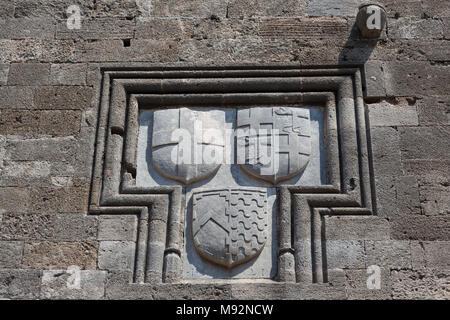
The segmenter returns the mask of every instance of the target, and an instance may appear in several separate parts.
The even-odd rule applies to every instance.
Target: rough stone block
[[[402,96],[417,97],[435,95],[446,95],[448,92],[442,84],[450,82],[450,66],[430,65],[429,63],[418,61],[404,61],[400,62],[397,61],[393,62],[387,62],[384,64],[385,68],[387,96]]]
[[[327,51],[321,54],[325,56],[331,54],[331,62],[334,64],[365,64],[370,60],[372,61],[389,60],[399,55],[393,51],[398,48],[391,46],[388,44],[374,46],[371,41],[356,41],[349,38],[345,38],[337,39],[331,38],[327,40],[329,43],[325,44]],[[314,51],[319,52],[323,48],[319,42],[314,46],[317,46]],[[315,61],[319,61],[318,56],[311,56],[311,59],[315,59]],[[325,61],[330,60],[329,56]]]
[[[91,107],[92,92],[92,88],[88,87],[68,86],[52,86],[50,87],[41,87],[36,90],[35,97],[35,103],[37,107],[49,109],[85,109]]]
[[[57,63],[72,62],[75,49],[74,42],[73,40],[37,40],[33,39],[17,40],[4,40],[0,39],[0,47],[3,49],[0,52],[0,63],[6,62],[21,63],[42,62],[49,63],[53,62]]]
[[[369,104],[369,109],[370,123],[372,127],[382,127],[405,126],[418,126],[418,117],[416,107],[414,102],[403,99],[399,99],[392,101],[387,101],[385,100],[379,103],[375,103]]]
[[[333,286],[340,287],[345,287],[346,278],[345,274],[345,270],[340,268],[329,268],[328,271],[328,283]]]
[[[412,263],[413,269],[422,269],[424,268],[440,270],[450,270],[450,242],[446,241],[411,241],[411,245]]]
[[[55,223],[55,240],[60,241],[93,241],[97,239],[97,217],[84,215],[85,214],[78,214],[61,214],[57,215]]]
[[[0,298],[4,298],[6,299],[10,298],[15,299],[35,299],[39,298],[40,292],[40,287],[42,275],[42,271],[34,270],[27,270],[11,269],[9,270],[0,270]]]
[[[51,175],[50,179],[43,186],[49,185],[59,187],[63,187],[75,185],[83,182],[88,183],[85,178],[89,177],[92,165],[93,139],[95,135],[94,129],[90,128],[82,128],[80,136],[74,137],[64,137],[28,139],[24,140],[20,137],[16,137],[9,139],[5,146],[4,158],[5,160],[5,170],[11,173],[11,178],[20,176],[24,172],[13,172],[12,169],[22,167],[27,168],[26,164],[37,163],[42,165],[28,165],[29,169],[36,167],[36,169],[41,168],[43,172],[34,174],[40,176]],[[28,173],[32,176],[33,170]],[[7,172],[0,172],[1,175]],[[30,182],[30,177],[26,181]],[[13,168],[7,169],[11,166]]]
[[[392,218],[391,223],[391,235],[393,239],[408,240],[450,240],[450,217],[433,217],[417,215],[404,215]]]
[[[98,240],[121,241],[136,241],[137,229],[137,216],[112,216],[104,215],[99,218],[99,223]]]
[[[42,135],[65,136],[74,135],[80,132],[81,120],[81,111],[73,110],[32,110],[26,111],[22,110],[9,109],[1,111],[0,130],[0,134],[21,135],[28,135],[35,136]]]
[[[261,19],[255,18],[238,19],[236,18],[222,19],[218,20],[210,18],[206,18],[202,19],[195,19],[190,23],[192,21],[185,20],[183,28],[187,34],[185,38],[189,38],[198,40],[215,39],[232,39],[244,36],[257,36],[261,25]]]
[[[56,216],[51,214],[43,213],[39,214],[35,213],[7,213],[9,212],[3,214],[2,221],[0,228],[1,231],[0,236],[1,239],[10,240],[48,240],[54,238],[55,234],[55,224]]]
[[[443,26],[444,32],[444,39],[449,40],[450,40],[450,18],[443,18],[444,28]],[[447,8],[448,10],[448,5]]]
[[[92,140],[95,135],[94,129],[90,128],[86,130],[82,129],[82,133],[79,137],[49,138],[32,139],[22,140],[21,137],[14,137],[5,142],[3,149],[0,148],[0,154],[3,158],[3,167],[0,173],[0,186],[8,186],[27,187],[36,185],[40,187],[70,187],[74,185],[84,184],[88,185],[92,167],[92,153],[94,144]]]
[[[94,8],[94,0],[59,0],[61,1],[43,0],[32,1],[26,0],[14,0],[15,8],[14,17],[19,18],[44,17],[52,18],[57,19],[67,19],[66,9],[71,5],[76,5],[80,7],[83,16],[89,15],[90,11]]]
[[[442,126],[435,127],[403,127],[399,128],[401,141],[400,148],[402,155],[402,159],[448,159],[450,154],[450,141],[449,137],[450,133],[450,127]]]
[[[346,299],[351,300],[392,300],[391,292],[390,288],[384,290],[370,289],[365,288],[361,289],[350,289],[346,290]]]
[[[331,216],[326,218],[326,224],[325,228],[326,232],[326,238],[329,240],[362,240],[366,239],[377,240],[385,240],[389,239],[390,233],[389,223],[386,219],[377,217],[355,217]]]
[[[125,47],[123,42],[120,40],[107,40],[92,42],[84,42],[75,48],[73,61],[80,62],[106,62],[125,61],[129,62],[136,61],[144,61],[156,63],[165,63],[178,61],[179,44],[175,41],[162,41],[146,39],[131,39],[130,46]]]
[[[0,86],[3,86],[7,84],[7,80],[9,69],[9,64],[0,64]]]
[[[120,291],[124,288],[123,284],[128,283],[128,284],[132,282],[133,280],[133,271],[110,271],[108,272],[107,273],[106,281],[105,296],[109,299],[111,299],[114,294],[119,294],[120,296]]]
[[[320,300],[345,299],[345,291],[343,287],[332,287],[327,284],[296,284],[289,286],[279,285],[281,286],[271,286],[266,283],[255,283],[234,283],[230,285],[230,292],[231,296],[227,297],[227,291],[222,289],[217,294],[218,299],[240,300],[244,300],[251,295],[256,297],[256,300],[269,300],[273,299],[282,300]],[[191,288],[186,288],[186,290],[194,290],[203,289],[202,293],[208,289],[196,286]],[[299,291],[303,293],[301,297],[297,296]],[[221,292],[223,296],[221,297]]]
[[[58,162],[74,163],[81,161],[82,153],[88,151],[89,149],[82,140],[72,137],[60,137],[56,138],[49,138],[27,139],[26,140],[20,139],[9,139],[7,145],[7,155],[9,160],[16,161],[47,161],[55,163]]]
[[[7,188],[0,188],[0,211],[9,212],[24,212],[28,210],[29,206],[30,196],[29,189],[27,188],[5,187]]]
[[[73,182],[72,177],[62,176],[58,176],[54,177],[50,177],[52,185],[58,187],[68,187],[73,185]]]
[[[74,164],[59,162],[52,163],[50,170],[50,177],[46,180],[40,183],[39,186],[48,187],[66,187],[64,180],[62,181],[62,185],[59,180],[62,176],[62,180],[69,174],[75,178],[84,180],[88,179],[91,173],[92,163],[86,159],[86,161]],[[70,187],[70,181],[68,185]],[[38,185],[37,183],[33,185]]]
[[[134,265],[135,247],[135,242],[129,241],[101,241],[100,244],[98,262],[98,267],[103,270],[124,271],[129,270],[127,271],[133,270]]]
[[[391,217],[401,214],[421,214],[421,206],[419,198],[419,190],[417,177],[411,176],[407,176],[391,177],[388,176],[384,177],[376,177],[375,181],[376,185],[377,204],[378,216]]]
[[[153,18],[146,20],[137,22],[135,37],[138,39],[171,40],[188,39],[202,40],[221,39],[230,39],[246,35],[257,35],[259,27],[259,19],[254,18],[248,19],[223,19],[217,20],[209,18],[203,18],[199,19],[193,18]]]
[[[265,290],[261,290],[266,284],[254,283],[249,283],[245,285],[241,284],[232,285],[230,288],[230,293],[231,297],[227,299],[239,300],[244,299],[244,297],[250,295],[253,291],[256,295],[256,300],[263,300],[267,298],[266,294],[269,291],[268,288]],[[280,297],[285,295],[286,291],[284,287],[280,287],[275,289],[271,289],[270,292],[274,299],[280,298]]]
[[[36,85],[45,85],[49,83],[50,65],[46,63],[12,63],[10,67],[8,79],[8,85],[25,85],[29,86]]]
[[[34,104],[33,97],[33,88],[29,87],[11,86],[0,86],[0,109],[11,109],[15,108],[17,109],[24,108],[24,109],[28,108],[32,108]]]
[[[93,17],[104,17],[108,18],[113,17],[126,18],[131,19],[140,15],[141,7],[144,2],[149,0],[124,0],[120,1],[110,0],[97,0],[93,2],[95,3],[94,8],[91,13]]]
[[[293,42],[287,39],[265,40],[258,37],[251,36],[249,37],[242,37],[235,39],[209,40],[200,41],[192,40],[183,41],[180,47],[180,60],[186,62],[194,63],[200,60],[206,63],[220,64],[241,63],[260,63],[281,62],[291,62],[295,60],[301,61],[300,57],[296,58],[296,53],[292,48]],[[240,50],[234,50],[239,46]]]
[[[352,17],[356,17],[358,10],[359,5],[364,1],[361,0],[307,0],[306,11],[307,16],[331,16]]]
[[[376,176],[375,181],[376,190],[377,206],[377,215],[381,217],[387,217],[394,216],[398,214],[397,200],[396,193],[396,186],[395,179],[390,176]]]
[[[438,20],[431,19],[427,19],[417,20],[409,18],[399,18],[398,20],[389,20],[389,37],[393,39],[442,39],[444,32],[444,25],[442,21]]]
[[[450,160],[435,160],[415,159],[413,160],[404,160],[405,170],[407,174],[416,175],[422,184],[426,185],[430,185],[439,184],[445,186],[450,184],[450,174],[448,170],[448,166],[450,165]]]
[[[82,27],[79,29],[68,29],[65,21],[58,24],[56,35],[56,39],[61,39],[65,40],[69,39],[92,40],[101,39],[99,40],[108,39],[131,39],[134,35],[134,22],[129,20],[123,19],[99,18],[100,19],[85,20],[87,19],[82,20]]]
[[[11,269],[20,268],[22,261],[24,243],[19,241],[0,241],[0,269]]]
[[[202,1],[198,0],[187,1],[169,0],[153,0],[151,4],[152,10],[151,12],[153,16],[186,17],[207,17],[216,16],[220,18],[223,18],[227,16],[227,3],[223,1],[219,0]]]
[[[371,129],[371,133],[374,167],[376,176],[398,176],[402,174],[402,167],[400,151],[400,140],[399,133],[395,128],[387,127],[375,127]]]
[[[48,178],[52,171],[52,167],[49,162],[41,161],[5,161],[4,166],[0,172],[0,186],[7,186],[28,187],[34,184],[45,184]]]
[[[437,97],[426,97],[417,101],[417,110],[418,108],[419,121],[421,125],[430,125],[435,124],[450,125],[450,96],[439,96]],[[448,56],[446,57],[450,56],[450,52]]]
[[[228,2],[227,12],[227,16],[232,18],[235,17],[239,18],[252,16],[269,17],[296,16],[304,16],[306,10],[305,5],[305,1],[299,0],[261,0],[257,1],[251,0],[232,0]]]
[[[0,18],[13,18],[14,16],[14,2],[4,2],[0,8]]]
[[[365,241],[366,259],[366,266],[376,265],[380,267],[401,269],[402,268],[411,268],[411,258],[410,245],[409,241],[396,241],[391,240],[375,241],[369,240]]]
[[[55,34],[56,23],[53,19],[33,18],[15,18],[13,19],[8,19],[0,20],[0,39],[53,39]]]
[[[128,284],[123,285],[123,282],[110,286],[108,285],[106,289],[106,294],[108,299],[118,299],[119,297],[122,299],[146,299],[169,300],[173,300],[175,296],[180,296],[186,299],[206,299],[231,299],[230,284],[216,284],[212,285],[206,284],[185,284],[170,286],[163,286],[168,289],[161,290],[162,286],[143,286]],[[106,281],[110,282],[125,279],[128,273],[109,273],[108,276],[114,275]]]
[[[428,0],[426,1],[422,1],[422,6],[424,15],[427,17],[450,17],[450,8],[447,1],[443,0]]]
[[[428,216],[435,215],[446,215],[450,214],[450,189],[449,185],[445,183],[446,184],[437,185],[436,187],[425,185],[420,187],[420,201],[422,210],[424,214]]]
[[[337,38],[339,37],[346,38],[350,32],[350,27],[346,19],[339,18],[264,18],[260,20],[259,29],[259,35],[262,37],[275,39],[284,38],[303,40],[309,39],[312,40],[320,40],[328,38]]]
[[[0,159],[2,159],[1,163],[0,161],[2,167],[6,166],[5,165],[6,155],[6,147],[5,149],[7,139],[6,138],[5,136],[0,135]],[[2,176],[2,174],[0,171],[0,176]],[[1,109],[0,112],[1,114]]]
[[[326,243],[327,260],[327,264],[329,268],[361,268],[365,267],[364,248],[364,241],[354,240],[328,240]]]
[[[24,251],[23,265],[25,268],[36,269],[66,269],[70,266],[77,266],[82,269],[96,269],[97,261],[98,245],[94,242],[31,242],[25,244]]]
[[[362,299],[366,300],[381,299],[390,299],[391,285],[390,273],[388,268],[380,268],[381,275],[380,282],[380,289],[372,289],[368,288],[368,278],[374,273],[372,272],[368,273],[368,269],[351,269],[345,270],[345,285],[348,299]]]
[[[366,85],[365,98],[373,98],[386,97],[385,78],[383,67],[381,61],[373,61],[371,62],[367,62],[364,67],[364,72]]]
[[[382,2],[386,9],[388,17],[397,19],[400,17],[422,17],[422,12],[423,14],[422,7],[423,1],[419,0],[383,0]]]
[[[439,299],[444,300],[448,299],[450,293],[449,289],[450,285],[450,276],[448,270],[437,271],[423,270],[418,271],[408,270],[393,270],[391,274],[392,286],[392,294],[394,299]]]
[[[50,83],[53,85],[72,85],[81,86],[86,85],[87,69],[87,64],[52,64],[50,71]],[[66,88],[64,94],[70,94],[70,91]],[[82,90],[76,88],[71,91]],[[42,94],[42,92],[38,91],[38,94]],[[45,89],[40,89],[43,90],[45,93]],[[88,91],[87,89],[83,91]]]
[[[169,18],[151,18],[137,21],[136,26],[135,37],[138,39],[152,39],[157,40],[172,39],[181,39],[187,36],[187,33],[185,29],[185,25],[188,25],[194,19],[190,19],[186,22],[187,19]]]
[[[31,189],[31,207],[34,212],[86,212],[87,209],[89,186],[88,184],[81,184],[68,187],[57,188],[41,187],[43,188],[35,187]]]
[[[278,59],[285,62],[299,62],[306,65],[312,65],[314,61],[320,60],[324,63],[336,63],[339,59],[340,51],[340,47],[338,48],[332,45],[326,45],[326,41],[333,41],[330,39],[323,40],[301,39],[297,40],[285,39],[279,39],[263,38],[261,44],[257,41],[253,40],[252,47],[251,45],[246,49],[250,51],[249,56],[253,50],[258,50],[257,47],[265,53],[262,59],[266,59],[271,61],[275,61]],[[318,50],[318,46],[322,48],[322,50]]]
[[[107,272],[103,271],[85,270],[80,271],[77,273],[73,270],[54,270],[50,271],[44,271],[43,274],[41,288],[41,299],[65,299],[88,300],[98,300],[103,298],[104,294]]]
[[[410,176],[405,176],[399,177],[395,180],[396,186],[397,205],[400,214],[421,214],[421,206],[419,196],[419,192],[418,181],[416,177]]]
[[[400,61],[423,61],[431,61],[431,64],[437,65],[441,64],[444,65],[447,60],[450,53],[450,45],[447,41],[437,40],[411,39],[399,39],[401,40],[396,40],[388,45],[391,49],[394,42],[397,50],[396,59]],[[386,56],[385,60],[390,60]]]

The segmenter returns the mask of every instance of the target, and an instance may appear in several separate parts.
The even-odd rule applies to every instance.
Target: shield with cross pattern
[[[152,152],[152,163],[157,172],[166,178],[188,184],[205,179],[213,174],[218,170],[222,163],[220,156],[223,152],[224,147],[223,134],[222,130],[225,125],[225,114],[224,110],[189,108],[156,110],[153,115]],[[207,152],[219,155],[214,161],[207,161],[203,155]],[[213,130],[211,134],[207,135],[206,132]]]
[[[255,107],[251,108],[239,109],[237,113],[237,135],[238,147],[237,152],[238,162],[243,170],[254,177],[267,181],[274,184],[294,177],[302,172],[308,164],[311,154],[311,136],[310,113],[309,108],[293,107]]]

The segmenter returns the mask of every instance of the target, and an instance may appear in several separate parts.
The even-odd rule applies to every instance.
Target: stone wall
[[[0,297],[10,299],[204,298],[243,299],[249,298],[308,299],[450,299],[450,4],[445,0],[382,0],[388,12],[387,30],[379,41],[362,40],[354,26],[360,0],[191,0],[95,0],[2,0],[0,7]],[[365,99],[369,121],[376,199],[376,215],[370,218],[350,217],[332,217],[327,220],[329,283],[290,287],[280,283],[277,290],[264,291],[264,284],[233,283],[185,285],[185,294],[180,297],[176,285],[156,288],[151,285],[121,286],[133,264],[136,239],[137,217],[121,215],[90,215],[88,210],[100,93],[100,69],[103,65],[120,62],[132,65],[184,66],[188,65],[219,66],[250,64],[346,65],[361,66],[364,71]],[[371,265],[379,265],[382,271],[381,290],[367,290],[367,267]],[[68,30],[66,8],[74,4],[81,8],[81,30]],[[74,289],[67,285],[72,275],[69,266],[81,267],[79,288]]]

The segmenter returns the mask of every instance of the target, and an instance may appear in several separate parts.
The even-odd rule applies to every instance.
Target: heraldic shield
[[[238,162],[244,171],[260,179],[273,183],[289,179],[299,174],[307,167],[311,154],[311,135],[310,112],[308,108],[285,107],[256,107],[237,110],[237,120]]]
[[[166,178],[187,184],[197,181],[202,180],[215,173],[222,164],[224,149],[223,133],[217,131],[223,130],[225,122],[225,112],[222,110],[215,110],[201,109],[196,110],[187,108],[159,110],[154,112],[153,117],[152,150],[152,164],[159,173]],[[204,153],[219,155],[219,159],[208,159],[204,159]],[[209,131],[209,135],[204,133]]]
[[[200,256],[213,263],[229,268],[246,262],[258,256],[264,247],[267,239],[267,231],[268,219],[266,190],[257,188],[234,188],[232,189],[222,189],[194,192],[193,196],[192,233],[195,247]]]

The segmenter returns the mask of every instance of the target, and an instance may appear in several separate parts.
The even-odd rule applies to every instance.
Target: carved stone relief
[[[204,145],[210,144],[215,149],[223,149],[224,145],[223,139],[217,140],[212,143],[205,142],[202,130],[210,128],[223,128],[225,121],[225,113],[219,110],[203,111],[198,110],[196,111],[186,108],[172,109],[155,111],[153,117],[152,156],[152,164],[164,177],[187,184],[204,179],[212,174],[220,167],[221,163],[207,163],[201,159],[202,154],[197,154],[197,144]],[[187,150],[181,150],[180,145],[180,140],[188,138],[192,139]],[[201,131],[197,135],[196,130]],[[202,128],[195,128],[196,125]],[[218,152],[221,150],[214,150]]]
[[[102,68],[103,84],[90,206],[90,214],[135,214],[139,220],[133,276],[130,281],[137,283],[182,283],[202,279],[265,279],[269,281],[315,283],[328,281],[326,236],[323,226],[326,216],[343,215],[372,215],[375,211],[374,194],[360,72],[359,68],[307,68],[274,66],[270,67],[216,68],[199,68],[189,67],[177,69],[142,68],[134,70],[115,68]],[[205,152],[216,160],[205,163]]]
[[[193,240],[196,248],[200,255],[206,259],[229,268],[250,260],[259,254],[264,247],[267,239],[267,233],[268,221],[266,191],[262,189],[242,189],[224,189],[201,191],[196,191],[193,196],[193,211],[192,224]]]
[[[245,145],[245,152],[241,152],[241,156],[245,156],[245,163],[241,166],[244,170],[257,177],[274,183],[285,180],[297,175],[304,170],[308,163],[311,152],[311,135],[309,109],[303,108],[275,107],[269,108],[251,108],[238,110],[237,121],[237,128],[249,131],[239,138],[242,140],[238,145]],[[249,139],[253,133],[257,136],[253,139]],[[261,146],[266,146],[263,151],[259,150]],[[263,158],[268,158],[265,162]]]

